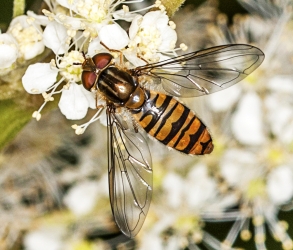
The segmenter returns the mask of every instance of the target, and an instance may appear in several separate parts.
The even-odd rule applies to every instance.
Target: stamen
[[[129,11],[129,7],[125,5],[123,5],[123,11],[126,13],[130,12]]]
[[[173,29],[175,30],[176,29],[176,25],[173,21],[169,21],[169,26]]]
[[[41,115],[39,111],[34,111],[32,115],[33,119],[34,118],[38,121],[41,119]]]
[[[180,47],[183,51],[185,51],[189,48],[183,43],[182,44],[181,42]]]
[[[75,129],[75,133],[78,135],[82,134],[90,124],[95,122],[96,121],[100,119],[101,112],[104,110],[104,107],[103,107],[99,109],[98,110],[94,116],[87,122],[81,125],[77,125],[77,124],[72,125],[72,128]]]

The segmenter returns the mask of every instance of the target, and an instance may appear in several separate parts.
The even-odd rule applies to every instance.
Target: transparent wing
[[[112,212],[116,222],[122,232],[129,237],[134,237],[139,231],[142,226],[147,214],[150,205],[152,192],[152,179],[151,156],[148,146],[143,136],[131,129],[127,129],[122,120],[114,111],[111,107],[108,107],[107,112],[108,134],[109,187],[110,199]]]
[[[233,44],[231,45],[226,45],[218,46],[190,53],[169,59],[156,63],[143,66],[133,69],[133,74],[138,75],[148,75],[152,76],[156,83],[161,84],[167,92],[174,96],[180,96],[187,97],[198,96],[208,94],[225,89],[242,80],[257,68],[261,64],[264,59],[264,53],[259,49],[250,45],[240,44]]]

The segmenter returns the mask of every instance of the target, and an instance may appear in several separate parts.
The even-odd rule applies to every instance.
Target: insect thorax
[[[112,66],[114,67],[109,67],[102,72],[99,76],[98,83],[98,88],[101,93],[110,101],[114,103],[115,105],[120,106],[124,106],[136,90],[138,86],[138,84],[130,74],[123,70],[117,69],[119,68]]]

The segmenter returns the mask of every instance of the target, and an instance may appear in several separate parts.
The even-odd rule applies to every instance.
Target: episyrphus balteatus
[[[100,53],[91,58],[86,56],[83,65],[82,81],[84,86],[87,90],[96,91],[107,103],[102,108],[106,108],[108,136],[108,159],[109,189],[112,212],[117,225],[124,234],[133,238],[139,231],[142,226],[147,214],[151,200],[152,190],[152,176],[151,155],[146,140],[138,131],[137,126],[141,127],[150,135],[167,146],[186,154],[198,155],[211,153],[213,149],[212,139],[205,125],[190,109],[173,97],[192,97],[211,94],[229,87],[243,79],[257,68],[265,58],[262,51],[250,45],[240,44],[218,46],[190,53],[155,63],[149,64],[132,69],[128,69],[112,62],[113,56],[109,53]],[[133,125],[129,127],[123,118],[121,110],[128,112],[133,119]],[[156,91],[148,88],[150,82],[160,87],[165,93]]]

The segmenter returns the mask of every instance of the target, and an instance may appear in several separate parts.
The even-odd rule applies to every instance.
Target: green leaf
[[[32,110],[33,109],[24,108],[17,103],[12,100],[1,100],[0,103],[0,132],[1,130],[0,137],[0,149],[1,149],[16,136],[19,131],[27,124],[27,122],[31,120]]]
[[[170,17],[172,17],[175,13],[185,1],[186,0],[171,0],[173,1],[167,0],[161,0],[161,3],[166,7],[167,15]]]

